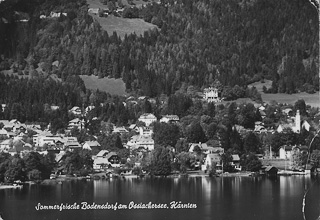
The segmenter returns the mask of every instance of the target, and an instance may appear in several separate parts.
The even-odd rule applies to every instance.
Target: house
[[[120,167],[120,158],[115,152],[111,152],[106,154],[105,153],[104,151],[103,154],[105,156],[96,156],[94,159],[93,165],[93,169],[98,170],[109,168],[110,166],[115,168],[116,167]],[[98,155],[101,155],[99,151]]]
[[[16,124],[13,126],[13,130],[12,131],[16,133],[20,133],[21,132],[25,133],[27,129],[27,126],[24,124]]]
[[[132,124],[129,126],[129,130],[133,130],[134,131],[139,132],[139,128],[136,124]]]
[[[68,129],[70,130],[74,128],[79,128],[77,129],[82,130],[84,127],[84,120],[78,119],[80,118],[76,118],[74,119],[70,121],[69,121],[68,125]]]
[[[64,143],[64,148],[67,150],[72,151],[81,149],[82,147],[79,143],[78,141],[68,141]]]
[[[130,140],[127,142],[127,146],[128,146],[132,149],[136,149],[143,148],[150,151],[154,149],[154,141],[150,135],[133,135]]]
[[[123,127],[114,127],[112,133],[117,133],[122,134],[130,132],[125,128]]]
[[[153,114],[149,113],[144,113],[146,114],[142,114],[138,119],[138,121],[144,122],[146,125],[146,126],[150,126],[150,124],[157,121],[157,119]]]
[[[232,156],[232,160],[231,165],[237,170],[241,170],[240,162],[240,158],[238,154],[233,154],[235,155],[230,155]]]
[[[6,140],[5,140],[1,142],[0,143],[0,151],[2,151],[7,152],[13,145],[13,139],[8,139]]]
[[[99,10],[101,9],[98,8],[89,8],[88,11],[88,13],[91,13],[97,15],[99,14]]]
[[[142,135],[147,135],[151,136],[153,133],[153,129],[152,129],[148,127],[139,127],[139,134]]]
[[[51,105],[50,108],[52,111],[55,111],[60,109],[60,107],[55,105]]]
[[[41,130],[41,126],[38,124],[28,124],[27,126],[26,124],[26,129],[31,130]]]
[[[204,89],[204,98],[207,102],[211,103],[209,102],[221,102],[221,95],[218,89],[216,88],[211,87]]]
[[[8,120],[0,120],[0,124],[3,124],[3,129],[7,130],[8,131],[14,131],[15,128],[20,124],[21,124],[18,120],[14,119],[10,121]]]
[[[92,150],[98,150],[102,147],[101,146],[97,141],[86,141],[82,146],[83,149]]]
[[[189,146],[189,152],[195,152],[195,148],[198,147],[200,148],[198,149],[200,149],[202,153],[207,154],[214,154],[212,153],[222,154],[224,153],[224,149],[220,147],[215,147],[209,146],[205,143],[201,143],[202,142],[198,143],[190,143]]]
[[[268,175],[273,176],[277,175],[278,171],[278,169],[276,167],[272,166],[268,166],[264,168],[263,172]]]
[[[102,151],[98,151],[100,152],[95,156],[96,158],[99,157],[104,157],[110,152],[107,150],[100,150]]]
[[[69,110],[69,113],[71,113],[75,115],[76,116],[80,116],[82,113],[82,111],[80,107],[76,106],[73,107],[73,108]]]
[[[3,129],[0,129],[0,137],[1,139],[8,138],[9,138],[9,134],[7,130]]]
[[[59,13],[55,12],[51,12],[50,15],[51,18],[58,18],[63,15],[63,16],[67,16],[67,13],[63,13],[57,12]]]
[[[279,152],[279,158],[282,159],[290,159],[292,155],[292,146],[287,145],[283,145],[285,146],[280,147]]]
[[[211,167],[215,164],[217,168],[217,170],[220,170],[222,166],[221,165],[221,155],[215,153],[213,154],[207,154],[207,156],[206,156],[204,164],[203,164],[201,169],[204,171]]]
[[[164,122],[165,123],[173,122],[177,122],[179,121],[179,117],[176,115],[165,115],[160,119],[160,123]]]
[[[94,107],[96,106],[87,106],[85,109],[85,115],[86,115],[91,111],[96,108]]]
[[[266,133],[267,131],[267,129],[262,125],[255,125],[254,132],[259,133]]]
[[[307,130],[305,131],[309,131],[311,127],[311,126],[305,119],[301,125],[301,128]]]

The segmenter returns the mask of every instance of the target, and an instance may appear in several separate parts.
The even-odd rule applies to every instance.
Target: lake
[[[102,220],[124,219],[137,220],[145,220],[149,219],[156,220],[198,220],[215,219],[230,220],[239,219],[248,220],[252,219],[265,220],[288,220],[303,219],[302,210],[302,202],[305,191],[309,189],[306,198],[306,204],[305,208],[307,220],[316,220],[320,213],[320,177],[300,176],[282,176],[274,178],[260,177],[219,177],[215,178],[201,177],[177,178],[137,178],[133,177],[123,179],[67,181],[56,185],[27,185],[20,189],[0,189],[0,214],[4,220],[21,219],[25,220],[50,219],[85,220],[89,219]]]

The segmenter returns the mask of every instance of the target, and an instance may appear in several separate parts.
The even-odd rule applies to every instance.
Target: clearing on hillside
[[[89,13],[94,19],[98,21],[101,26],[103,30],[107,31],[108,35],[112,35],[115,31],[122,40],[126,34],[128,35],[132,33],[136,33],[136,35],[143,35],[144,32],[149,30],[152,29],[157,28],[157,26],[150,23],[145,22],[143,19],[133,19],[118,17],[111,15],[107,17],[100,17],[94,14],[90,13]],[[108,6],[102,4],[99,0],[87,0],[88,5],[89,3],[89,8],[95,8],[106,9],[107,7]],[[138,7],[141,6],[143,1],[132,1],[137,5],[134,6]],[[123,1],[123,5],[128,5],[127,1]],[[145,4],[147,3],[146,1]]]
[[[107,77],[99,79],[98,77],[93,75],[89,76],[85,75],[80,75],[80,77],[84,82],[86,88],[92,90],[98,90],[106,92],[112,95],[117,95],[121,96],[126,95],[125,89],[125,84],[122,79],[106,78]]]
[[[270,103],[271,101],[275,101],[279,103],[294,104],[297,100],[302,99],[304,100],[306,104],[311,106],[312,107],[320,107],[320,96],[319,92],[317,92],[313,94],[309,94],[305,92],[295,93],[296,94],[276,93],[277,94],[264,93],[262,89],[264,85],[268,88],[270,88],[272,84],[272,81],[266,79],[264,83],[258,82],[253,83],[248,86],[255,86],[257,89],[261,94],[262,100],[267,103]]]

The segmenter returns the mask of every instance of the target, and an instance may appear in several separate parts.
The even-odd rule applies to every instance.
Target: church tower
[[[301,119],[300,112],[301,111],[297,110],[295,120],[295,131],[298,133],[300,133],[301,129]]]

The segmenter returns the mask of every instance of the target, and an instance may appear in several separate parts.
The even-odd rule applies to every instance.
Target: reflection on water
[[[225,220],[232,219],[260,219],[264,220],[277,219],[302,219],[302,200],[305,190],[312,185],[306,199],[306,213],[307,219],[316,219],[320,213],[320,180],[316,178],[297,176],[286,177],[282,176],[277,178],[257,177],[226,177],[210,178],[206,177],[188,178],[132,178],[91,181],[71,181],[49,186],[35,185],[25,187],[21,190],[0,190],[0,212],[5,220],[12,219],[33,219],[98,219],[135,219],[139,220],[150,219],[189,220],[221,219]],[[65,210],[61,212],[56,210],[46,211],[35,211],[35,206],[39,203],[48,205],[64,203],[71,204],[85,202],[89,204],[120,204],[127,205],[131,202],[146,204],[150,202],[154,204],[170,204],[171,200],[183,203],[193,203],[197,205],[197,209],[157,209],[149,210],[145,209],[109,210]]]

